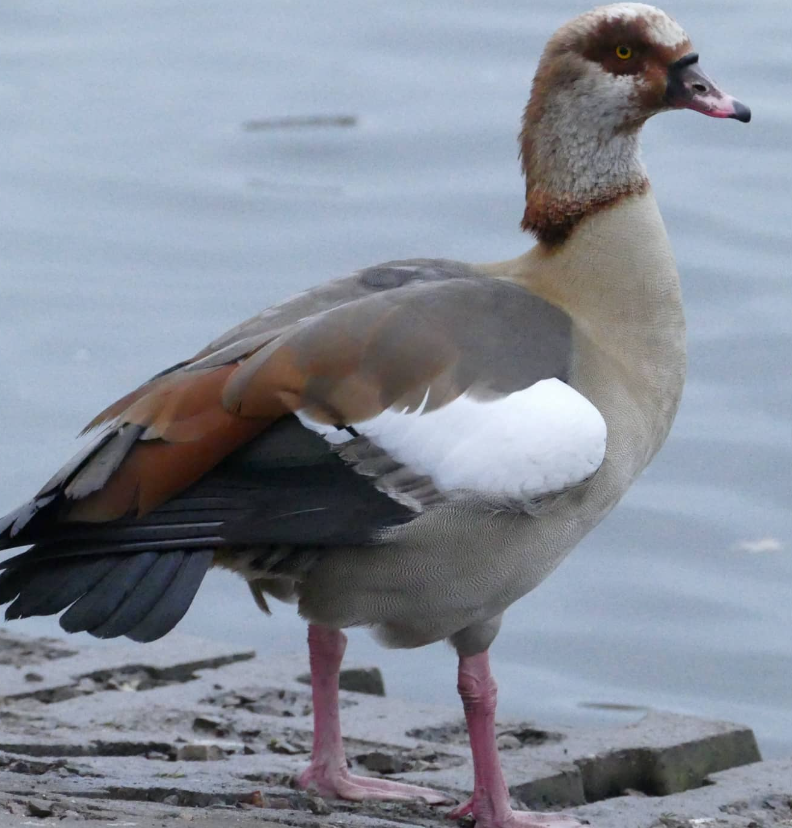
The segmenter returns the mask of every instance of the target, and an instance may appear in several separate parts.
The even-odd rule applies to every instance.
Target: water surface
[[[112,3],[89,0],[58,7],[39,0],[0,7],[0,309],[0,514],[31,494],[74,449],[72,437],[95,412],[164,366],[190,355],[227,327],[297,290],[371,263],[410,256],[439,256],[476,261],[515,257],[530,243],[518,228],[523,196],[514,138],[537,58],[547,35],[585,4],[496,0],[487,3],[252,0]],[[789,89],[792,18],[782,0],[666,4],[692,35],[706,69],[755,111],[750,127],[684,112],[659,116],[646,129],[645,156],[683,277],[689,327],[690,374],[683,405],[666,448],[612,516],[537,591],[510,609],[493,651],[503,715],[561,723],[614,721],[633,715],[600,709],[598,703],[650,706],[745,722],[756,728],[767,756],[792,753],[792,614],[789,595],[792,572],[792,355],[789,194],[792,189]],[[264,619],[235,578],[212,574],[180,629],[248,644],[264,652],[302,647],[304,627],[289,606]],[[414,652],[383,651],[362,632],[354,633],[353,657],[382,664],[391,694],[434,701],[455,701],[455,658],[445,644]],[[246,130],[249,121],[318,115],[351,116],[355,126]],[[51,620],[33,620],[13,627],[30,633],[58,630]],[[768,551],[745,551],[746,540]]]

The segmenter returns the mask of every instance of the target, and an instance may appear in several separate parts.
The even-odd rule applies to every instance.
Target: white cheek
[[[623,109],[634,104],[638,87],[636,77],[629,74],[615,75],[602,70],[602,77],[598,83],[598,93],[601,100],[594,102],[605,114],[614,107]]]
[[[577,121],[577,129],[581,130],[581,120],[595,131],[611,131],[621,126],[628,119],[631,112],[637,113],[640,109],[639,90],[639,82],[635,75],[615,75],[600,67],[591,67],[587,77],[579,79],[574,95],[575,100],[569,102],[570,109]]]

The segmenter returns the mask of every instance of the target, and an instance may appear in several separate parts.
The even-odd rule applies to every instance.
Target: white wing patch
[[[464,396],[441,408],[427,413],[388,410],[369,420],[349,425],[418,475],[428,475],[440,492],[447,493],[461,490],[474,491],[488,498],[528,501],[578,485],[596,473],[604,458],[607,432],[605,422],[597,408],[583,396],[560,380],[548,378],[526,389],[495,400],[483,401]],[[304,425],[321,434],[330,442],[337,444],[351,439],[350,432],[315,422],[303,414],[298,414]]]

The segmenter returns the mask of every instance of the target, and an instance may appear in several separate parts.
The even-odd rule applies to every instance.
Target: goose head
[[[521,135],[521,155],[526,181],[527,206],[522,226],[550,244],[565,240],[584,215],[649,186],[640,156],[639,133],[646,120],[657,113],[685,108],[718,118],[731,118],[744,122],[751,120],[749,108],[719,88],[703,71],[690,40],[682,27],[662,10],[642,3],[618,3],[594,9],[568,22],[551,37],[541,57],[524,117]]]

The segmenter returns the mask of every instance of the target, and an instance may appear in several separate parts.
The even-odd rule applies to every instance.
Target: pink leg
[[[434,790],[383,779],[351,775],[348,769],[341,736],[338,697],[338,675],[346,644],[346,637],[341,631],[310,624],[308,633],[314,714],[314,729],[312,758],[309,766],[296,780],[301,788],[313,788],[324,796],[353,800],[411,800],[422,799],[431,804],[449,803],[454,800]]]
[[[581,823],[571,817],[560,814],[545,814],[512,810],[508,787],[503,775],[497,751],[495,731],[495,715],[497,695],[497,686],[489,667],[487,651],[473,656],[461,656],[459,662],[458,689],[463,702],[473,757],[475,783],[473,797],[447,814],[452,820],[470,814],[476,819],[476,828],[580,828]]]

